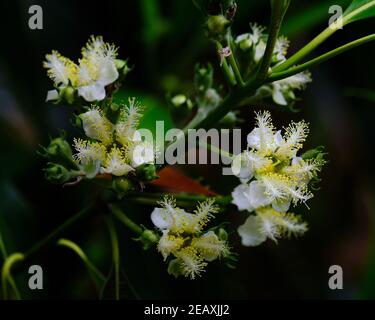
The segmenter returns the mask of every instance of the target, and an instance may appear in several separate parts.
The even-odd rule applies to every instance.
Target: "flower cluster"
[[[288,212],[291,204],[295,205],[300,202],[304,203],[313,196],[308,187],[311,180],[317,177],[317,173],[325,161],[320,157],[313,157],[308,159],[297,155],[308,133],[308,125],[303,121],[296,123],[292,122],[285,130],[284,134],[274,129],[269,112],[256,113],[257,126],[247,137],[248,149],[235,157],[232,164],[232,171],[243,182],[232,191],[233,202],[240,210],[255,211],[255,216],[251,215],[243,225],[238,230],[244,245],[249,246],[255,246],[266,240],[267,237],[275,240],[283,235],[300,234],[306,231],[306,225],[296,216]]]
[[[105,115],[103,111],[98,107],[92,107],[86,112],[79,115],[85,135],[91,140],[74,139],[74,145],[76,152],[73,156],[76,161],[83,167],[88,166],[97,168],[97,172],[119,176],[123,176],[134,170],[138,167],[144,164],[153,164],[155,156],[152,142],[142,140],[137,129],[141,115],[141,111],[142,107],[134,99],[129,99],[128,105],[122,106],[119,117],[116,123],[112,123]]]
[[[49,163],[50,166],[46,173],[48,179],[55,182],[61,183],[65,183],[73,178],[86,178],[91,179],[101,175],[110,175],[114,177],[123,177],[129,174],[136,175],[138,170],[142,168],[146,171],[145,167],[150,166],[154,168],[155,154],[154,145],[152,141],[145,141],[141,139],[141,135],[137,129],[142,115],[142,106],[136,102],[134,98],[129,100],[128,105],[116,105],[116,111],[117,115],[115,121],[111,121],[108,116],[109,111],[104,108],[93,106],[86,111],[77,116],[77,118],[85,134],[86,138],[74,138],[73,145],[75,152],[72,151],[68,143],[63,139],[59,138],[52,141],[49,147],[45,149],[47,157],[55,163]],[[62,155],[70,161],[66,170],[63,170]],[[54,155],[53,159],[50,158]]]
[[[265,53],[267,40],[268,35],[264,32],[265,28],[256,24],[250,24],[251,32],[240,35],[234,40],[240,55],[243,57],[243,63],[248,75],[256,71]],[[276,104],[285,106],[290,104],[296,100],[296,97],[294,91],[304,89],[309,82],[311,82],[311,77],[309,72],[303,72],[296,75],[264,85],[257,90],[256,97],[259,98],[266,98],[271,97]],[[282,63],[286,60],[286,56],[289,45],[289,40],[281,35],[276,42],[271,63],[271,68],[276,66]]]
[[[102,36],[94,37],[93,35],[82,50],[82,56],[78,64],[63,56],[56,51],[46,55],[46,60],[43,65],[48,69],[47,73],[54,82],[56,89],[48,91],[47,100],[60,100],[64,98],[67,102],[72,103],[75,92],[86,101],[90,102],[103,100],[106,95],[106,91],[105,87],[115,82],[119,77],[119,70],[126,66],[126,62],[121,60],[116,59],[117,55],[117,48],[113,45],[104,42]]]
[[[171,198],[165,198],[160,204],[161,207],[154,209],[151,215],[152,222],[162,233],[157,248],[166,261],[171,254],[174,258],[169,261],[168,272],[176,276],[182,275],[191,279],[201,275],[208,263],[229,254],[229,249],[226,241],[220,237],[213,231],[203,231],[206,224],[213,218],[213,214],[218,213],[218,207],[214,204],[214,200],[210,199],[200,203],[194,213],[189,213],[180,208],[176,207],[175,201]]]

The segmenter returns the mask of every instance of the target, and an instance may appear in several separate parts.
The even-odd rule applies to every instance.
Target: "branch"
[[[110,204],[109,207],[111,211],[117,219],[118,219],[125,225],[130,229],[136,233],[137,233],[140,235],[142,235],[143,231],[143,229],[137,224],[133,221],[117,206],[113,204]]]
[[[278,37],[282,22],[290,2],[291,1],[277,0],[271,0],[271,6],[272,10],[271,17],[270,29],[265,52],[259,69],[257,73],[256,78],[259,82],[267,78],[273,54],[275,45]]]
[[[353,48],[368,42],[375,40],[375,34],[373,34],[368,36],[358,39],[324,54],[303,64],[296,66],[292,67],[289,69],[284,71],[272,73],[270,77],[268,78],[267,82],[271,82],[286,78],[292,76],[324,62],[332,58]]]
[[[309,54],[332,35],[337,29],[332,28],[328,27],[311,41],[301,49],[285,61],[276,67],[275,67],[273,71],[276,72],[280,72],[285,70],[295,65]]]

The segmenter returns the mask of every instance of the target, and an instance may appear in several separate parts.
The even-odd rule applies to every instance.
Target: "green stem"
[[[111,211],[117,219],[118,219],[125,225],[130,229],[136,233],[138,233],[140,236],[143,232],[143,229],[137,224],[133,221],[117,206],[113,204],[110,204],[109,207]]]
[[[213,152],[228,158],[233,158],[233,156],[232,154],[217,147],[210,144],[199,141],[199,145]]]
[[[210,198],[214,198],[216,203],[220,205],[226,205],[230,203],[231,199],[229,196],[210,196],[190,194],[185,194],[181,193],[179,194],[173,194],[173,196],[176,200],[178,205],[182,205],[182,204],[187,206],[196,205],[196,202],[200,201],[204,201]],[[128,194],[129,200],[139,203],[147,205],[157,206],[160,199],[162,199],[165,194],[161,193],[147,193],[137,194]]]
[[[262,81],[267,78],[272,58],[276,42],[279,34],[283,19],[289,5],[289,1],[277,0],[272,0],[271,3],[272,10],[271,17],[270,30],[267,42],[267,44],[264,56],[263,56],[261,64],[256,76],[256,79]]]
[[[111,240],[112,250],[112,256],[114,265],[115,277],[115,299],[118,300],[120,299],[120,265],[119,246],[118,239],[116,230],[112,217],[107,217],[106,221],[108,226]]]
[[[285,70],[295,65],[303,59],[315,49],[322,43],[330,37],[337,29],[332,28],[328,27],[305,46],[281,64],[274,68],[273,71],[276,72],[280,72]]]
[[[71,228],[77,223],[85,218],[91,211],[93,207],[91,204],[70,218],[48,235],[44,238],[38,242],[30,249],[24,254],[24,259],[14,267],[14,271],[17,272],[29,261],[33,259],[39,252],[54,244],[56,242],[63,232],[65,232]]]
[[[226,58],[223,58],[221,62],[221,67],[224,75],[230,86],[232,87],[236,85],[236,80],[234,77],[233,73],[230,69],[226,60]],[[219,53],[222,49],[223,48],[221,44],[217,41],[215,42],[217,50]]]
[[[77,254],[81,259],[84,263],[89,271],[92,275],[95,282],[96,285],[97,283],[97,279],[102,283],[104,283],[106,278],[103,274],[90,260],[84,252],[77,244],[72,241],[67,239],[62,238],[58,240],[57,245],[65,247],[71,250]]]
[[[14,291],[15,295],[18,300],[21,298],[19,292],[13,279],[11,275],[11,270],[14,264],[20,261],[24,260],[24,255],[20,253],[13,253],[13,254],[6,258],[2,267],[1,272],[1,280],[3,292],[3,299],[6,300],[8,299],[7,280],[11,284],[12,288]]]
[[[375,34],[370,35],[354,41],[342,46],[322,55],[303,64],[292,67],[284,71],[272,73],[270,77],[268,78],[267,82],[271,82],[286,78],[292,76],[308,69],[319,64],[353,48],[368,42],[375,40]]]
[[[208,114],[205,118],[198,122],[191,123],[184,129],[185,135],[188,131],[188,129],[202,128],[206,129],[210,127],[213,123],[217,123],[219,121],[230,111],[238,105],[239,105],[244,98],[253,95],[258,87],[260,87],[262,83],[253,81],[252,82],[243,87],[239,87],[233,88],[233,91],[223,100],[219,106]]]
[[[3,296],[5,300],[7,297],[7,288],[6,279],[7,279],[12,288],[13,291],[15,295],[16,299],[21,299],[21,295],[20,294],[17,286],[15,281],[10,273],[10,269],[9,272],[9,274],[5,276],[3,283],[2,282],[3,292]],[[0,250],[4,261],[4,265],[6,264],[8,260],[8,256],[4,241],[3,240],[1,232],[0,233]]]
[[[228,34],[228,40],[227,38],[228,45],[230,49],[231,53],[228,58],[230,64],[234,73],[236,79],[240,86],[244,86],[245,84],[245,82],[244,82],[240,71],[238,65],[237,61],[235,57],[235,53],[234,48],[230,34]]]

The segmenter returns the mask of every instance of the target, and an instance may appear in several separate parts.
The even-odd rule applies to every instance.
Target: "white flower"
[[[218,212],[218,208],[214,203],[214,199],[209,199],[203,202],[199,203],[193,214],[189,213],[184,210],[177,207],[173,198],[166,197],[160,204],[162,208],[155,208],[151,215],[151,219],[155,226],[163,232],[158,244],[158,250],[162,255],[165,261],[172,254],[176,259],[169,261],[168,272],[176,276],[183,275],[192,279],[201,275],[207,264],[205,261],[209,262],[228,255],[230,252],[226,241],[220,239],[213,231],[209,231],[202,234],[202,230],[212,217],[214,213]]]
[[[254,55],[254,61],[257,63],[259,63],[263,57],[265,53],[266,47],[266,42],[265,42],[262,40],[261,39],[257,45],[256,44]]]
[[[306,85],[312,81],[310,73],[306,72],[300,73],[287,78],[273,82],[271,86],[272,97],[274,102],[279,105],[288,105],[288,98],[293,98],[294,96],[293,90],[303,90],[306,86]]]
[[[131,163],[132,167],[136,168],[144,164],[153,164],[155,159],[155,155],[154,148],[153,144],[148,142],[140,142],[138,143],[134,143],[131,148],[130,146],[128,153],[129,153],[129,158],[131,159]]]
[[[281,131],[274,132],[274,128],[272,122],[270,112],[266,111],[262,113],[256,113],[257,127],[248,134],[247,139],[248,147],[257,150],[262,154],[266,155],[272,153],[280,144],[282,139],[281,135]]]
[[[287,127],[283,138],[281,139],[278,150],[276,152],[276,156],[282,160],[291,159],[295,158],[298,150],[302,147],[305,140],[307,136],[309,131],[307,122],[301,121],[297,123],[293,122]]]
[[[46,55],[46,60],[43,64],[44,67],[48,69],[47,73],[49,77],[53,80],[56,86],[64,86],[68,85],[72,78],[75,71],[76,71],[76,67],[72,61],[67,58],[62,56],[56,51],[52,51],[52,53]]]
[[[203,259],[198,253],[196,249],[190,246],[183,248],[177,252],[176,252],[175,256],[179,259],[181,265],[182,271],[186,277],[188,277],[193,280],[194,279],[198,276],[198,278],[201,274],[201,273],[205,271],[205,266],[206,268],[207,264]]]
[[[125,159],[122,153],[118,148],[115,147],[114,146],[108,154],[104,163],[100,171],[103,173],[106,173],[111,174],[116,176],[120,176],[127,175],[129,172],[134,170],[130,165],[125,162]]]
[[[199,224],[196,218],[193,214],[187,213],[185,210],[175,207],[175,204],[168,200],[164,200],[162,204],[164,208],[155,208],[151,215],[151,219],[155,226],[161,230],[169,230],[174,233],[189,232],[193,232],[198,231]]]
[[[128,104],[128,105],[123,108],[121,112],[120,119],[116,125],[115,129],[117,141],[125,146],[133,142],[137,141],[141,141],[141,137],[139,132],[137,130],[140,120],[141,120],[143,107],[135,101],[135,98],[130,98]]]
[[[228,253],[228,249],[227,245],[225,241],[219,239],[217,235],[213,231],[209,231],[197,238],[193,238],[192,242],[192,246],[197,249],[200,254],[204,260],[211,262]]]
[[[240,211],[246,210],[251,212],[260,207],[269,205],[273,200],[266,194],[266,190],[263,184],[258,181],[252,181],[249,185],[246,184],[242,184],[236,187],[232,193],[232,197],[233,199],[232,203],[236,205]]]
[[[244,246],[256,246],[262,243],[268,238],[276,242],[278,238],[285,236],[289,237],[292,235],[300,235],[307,231],[307,226],[305,223],[301,222],[299,218],[292,214],[280,213],[269,207],[256,210],[256,215],[249,216],[245,223],[238,228],[238,232]]]
[[[254,44],[258,44],[259,41],[264,37],[264,33],[265,27],[259,25],[255,23],[250,23],[250,27],[252,32],[251,31],[250,38]]]
[[[119,76],[115,63],[115,59],[117,54],[115,46],[104,43],[102,37],[91,37],[91,38],[82,52],[82,59],[80,59],[77,80],[78,94],[84,98],[85,100],[90,102],[95,101],[100,101],[104,99],[106,95],[105,86],[109,85],[117,80]]]
[[[162,232],[162,236],[159,241],[158,246],[158,250],[162,255],[165,261],[171,253],[180,249],[184,242],[184,240],[182,237],[178,236],[171,235],[169,234],[169,230],[163,230]]]
[[[238,228],[238,232],[241,238],[241,241],[242,245],[247,246],[257,246],[263,242],[267,239],[267,236],[262,231],[262,220],[257,216],[252,215],[247,218],[247,219],[245,223]]]
[[[75,160],[82,164],[87,164],[93,161],[99,161],[103,163],[105,161],[106,155],[106,150],[105,146],[97,142],[93,142],[85,141],[81,139],[74,139],[74,146],[77,151],[77,153],[73,156]]]
[[[274,59],[276,60],[277,64],[279,64],[286,60],[286,57],[285,57],[290,43],[288,39],[284,37],[279,37],[276,42],[274,50]]]
[[[101,110],[97,106],[84,113],[79,115],[79,117],[82,121],[83,128],[87,137],[103,142],[106,145],[112,142],[112,138],[113,126],[111,122],[103,115]]]

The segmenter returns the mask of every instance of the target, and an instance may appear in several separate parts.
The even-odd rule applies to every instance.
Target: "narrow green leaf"
[[[349,6],[344,13],[343,18],[344,16],[344,25],[352,22],[368,18],[375,17],[375,0],[353,0],[351,4]]]

